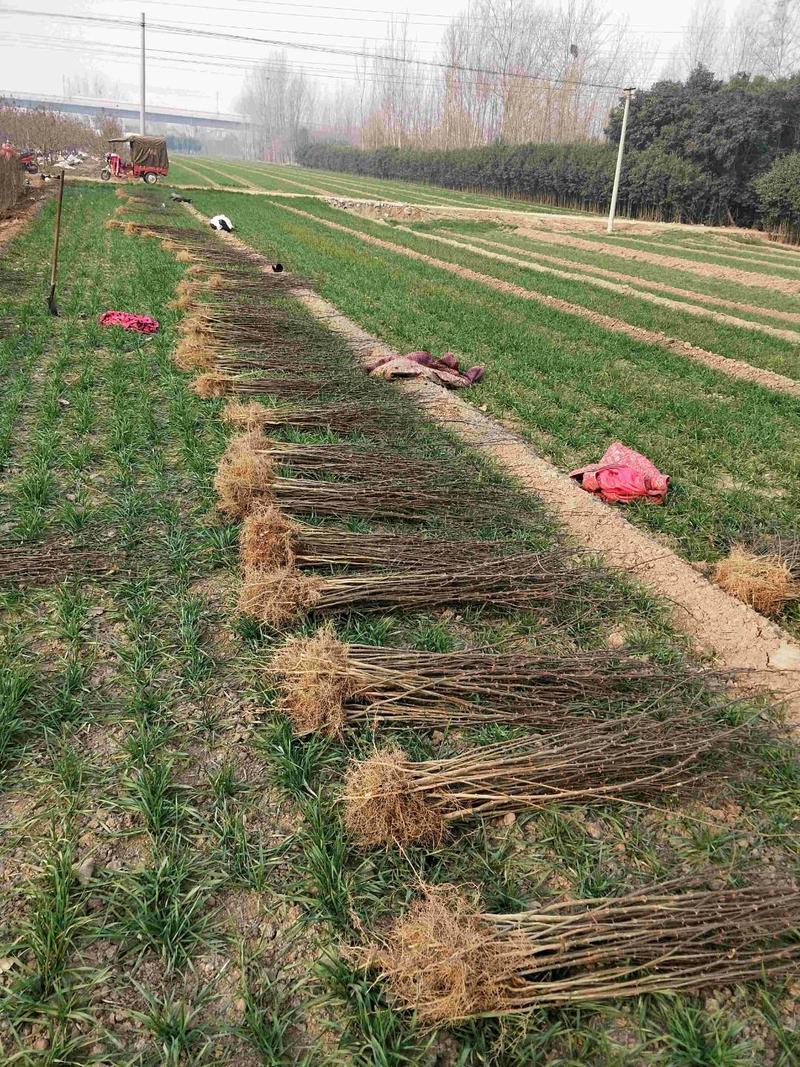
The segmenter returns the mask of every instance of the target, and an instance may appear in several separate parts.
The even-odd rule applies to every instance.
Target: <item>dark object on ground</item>
[[[191,198],[187,198],[173,192],[170,198],[173,202],[180,203],[184,203],[191,204],[192,202]]]
[[[284,269],[283,265],[279,262],[272,265],[272,271],[276,273],[281,273]]]

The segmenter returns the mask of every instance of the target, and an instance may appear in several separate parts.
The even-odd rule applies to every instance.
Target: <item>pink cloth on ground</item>
[[[641,454],[617,441],[612,443],[604,454],[599,463],[591,464],[570,472],[570,477],[575,478],[584,489],[597,495],[607,502],[627,503],[637,499],[645,499],[652,503],[663,504],[668,489],[669,477],[658,470],[652,462]]]
[[[109,310],[103,313],[98,319],[100,326],[119,326],[124,329],[146,334],[157,333],[160,327],[158,321],[148,316],[134,314],[122,311]]]
[[[410,352],[403,356],[382,356],[367,363],[367,371],[371,375],[388,379],[399,377],[422,376],[454,388],[461,388],[477,383],[485,372],[483,366],[475,366],[464,372],[460,371],[458,359],[450,352],[444,353],[442,357],[436,358],[426,351]]]

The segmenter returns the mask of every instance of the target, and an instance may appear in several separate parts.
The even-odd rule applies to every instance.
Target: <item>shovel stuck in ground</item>
[[[59,187],[55,228],[51,265],[50,286],[47,304],[49,312],[56,317],[59,313],[55,298],[58,257],[59,249],[65,174],[62,170],[59,182]]]

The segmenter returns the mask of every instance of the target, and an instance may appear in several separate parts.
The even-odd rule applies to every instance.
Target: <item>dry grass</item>
[[[530,956],[530,946],[524,937],[510,938],[501,942],[467,899],[454,886],[423,887],[424,892],[392,926],[384,944],[354,956],[370,968],[379,969],[392,994],[401,1006],[415,1010],[423,1023],[451,1022],[480,1014],[505,1003],[508,987],[514,983],[518,969]]]
[[[192,383],[192,389],[198,396],[204,399],[220,399],[233,391],[235,381],[232,377],[211,372],[199,374]]]
[[[765,615],[776,615],[790,601],[800,599],[800,584],[794,576],[789,563],[777,556],[756,554],[737,544],[732,548],[729,556],[717,563],[714,575],[715,581],[726,591]]]
[[[271,668],[277,675],[291,673],[296,683],[283,692],[278,702],[279,710],[290,717],[296,734],[321,732],[329,736],[339,736],[345,724],[344,703],[352,694],[357,684],[348,671],[347,647],[338,640],[331,626],[325,626],[310,638],[300,637],[290,640],[273,656]]]
[[[255,568],[244,574],[239,597],[238,608],[240,612],[257,619],[266,625],[276,629],[296,619],[301,615],[317,607],[320,597],[321,580],[303,575],[293,568],[287,567],[268,572]]]
[[[214,356],[207,345],[188,338],[182,338],[174,349],[172,360],[179,369],[186,372],[211,371],[214,365]],[[197,388],[197,383],[194,384],[198,395],[203,395]]]
[[[295,537],[295,527],[273,504],[261,502],[253,506],[244,519],[241,530],[239,544],[240,563],[244,573],[254,570],[268,571],[292,566],[295,561],[294,541]]]
[[[214,487],[219,497],[218,508],[224,514],[233,518],[243,518],[271,485],[273,480],[273,467],[269,455],[261,446],[263,438],[256,430],[232,436],[220,461],[214,480]]]

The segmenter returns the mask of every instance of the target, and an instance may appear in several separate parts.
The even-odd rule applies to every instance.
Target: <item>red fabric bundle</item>
[[[158,321],[148,316],[129,313],[122,311],[110,310],[103,313],[98,319],[100,326],[119,326],[124,329],[146,334],[157,333],[160,327]]]
[[[607,502],[627,503],[637,499],[645,499],[652,503],[663,504],[668,488],[669,476],[663,474],[644,456],[619,442],[613,442],[605,452],[599,463],[591,464],[570,472],[570,477],[575,478],[584,489],[597,495]]]
[[[367,372],[373,376],[386,378],[424,376],[441,384],[454,388],[461,388],[477,383],[485,373],[483,366],[476,366],[464,371],[460,371],[458,359],[450,352],[437,359],[426,351],[417,351],[401,356],[392,357],[382,356],[367,364]]]

